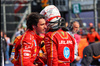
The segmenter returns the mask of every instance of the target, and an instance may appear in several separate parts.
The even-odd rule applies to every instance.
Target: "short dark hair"
[[[32,13],[28,15],[26,19],[27,21],[26,20],[27,29],[33,30],[32,25],[38,26],[37,25],[39,21],[39,19],[43,19],[41,18],[45,19],[46,18],[42,15],[36,12],[32,12]]]
[[[94,27],[90,27],[90,31],[92,29],[96,29]]]

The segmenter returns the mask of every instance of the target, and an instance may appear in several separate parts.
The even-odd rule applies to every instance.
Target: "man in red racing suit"
[[[74,58],[74,49],[75,41],[73,37],[67,33],[65,29],[66,29],[65,24],[65,20],[62,18],[61,17],[60,13],[56,6],[52,5],[48,5],[50,6],[47,6],[39,13],[42,14],[46,16],[46,18],[45,18],[48,23],[47,24],[47,29],[48,33],[46,34],[44,38],[44,42],[47,54],[47,65],[50,66],[70,66],[70,63],[73,62]]]
[[[75,42],[72,36],[70,35],[66,32],[60,29],[58,31],[52,32],[48,32],[45,36],[45,40],[44,38],[47,53],[47,59],[48,61],[47,62],[48,66],[70,66],[70,63],[73,62],[74,58],[74,48]]]
[[[37,34],[41,33],[45,33],[46,26],[46,22],[45,21],[44,16],[37,13],[31,13],[27,18],[27,30],[21,37],[15,45],[15,59],[18,61],[14,63],[16,64],[14,65],[19,64],[18,66],[36,66],[32,63],[34,63],[38,53],[39,53],[39,45],[42,40],[42,38]]]
[[[41,42],[42,38],[38,38],[40,37],[32,31],[28,30],[23,34],[23,35],[20,40],[19,39],[15,46],[16,50],[15,48],[15,59],[18,60],[19,62],[19,66],[22,66],[20,65],[24,66],[25,63],[25,66],[27,65],[30,66],[36,66],[32,64],[34,63],[34,59],[35,60],[37,55],[39,51],[39,43]],[[29,38],[31,39],[28,39]],[[38,41],[37,42],[37,40],[38,40]],[[17,58],[18,58],[19,59],[17,59]],[[16,65],[16,64],[15,63],[15,65]]]

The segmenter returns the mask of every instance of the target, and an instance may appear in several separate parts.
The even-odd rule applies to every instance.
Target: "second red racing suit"
[[[14,41],[12,50],[11,54],[11,58],[10,56],[11,60],[10,58],[11,62],[15,65],[13,66],[19,66],[18,61],[19,60],[15,60],[15,45],[21,37],[21,35],[19,36],[17,36]],[[16,63],[17,63],[17,64],[16,65]]]
[[[39,43],[41,42],[42,38],[39,37],[36,33],[31,30],[27,30],[18,41],[15,45],[15,59],[19,61],[14,63],[17,64],[19,64],[19,66],[36,66],[33,64],[36,58],[39,51]]]
[[[66,32],[60,29],[59,30],[52,32],[48,32],[45,36],[44,40],[47,53],[47,65],[50,66],[70,66],[70,63],[74,61],[74,50],[75,42],[73,37]]]

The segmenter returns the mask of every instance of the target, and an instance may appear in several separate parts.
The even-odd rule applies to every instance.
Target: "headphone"
[[[74,21],[70,23],[70,31],[74,30],[73,29],[73,23],[76,21]]]
[[[51,23],[58,23],[58,25],[51,27],[50,31],[54,31],[59,29],[60,28],[61,28],[65,31],[69,31],[69,29],[70,28],[66,27],[65,23],[66,23],[65,19],[61,17],[60,19],[54,22],[48,22]]]
[[[59,24],[50,28],[54,29],[59,29],[60,28],[65,27],[65,19],[61,17],[59,20],[52,22],[48,22],[51,23],[57,23]]]

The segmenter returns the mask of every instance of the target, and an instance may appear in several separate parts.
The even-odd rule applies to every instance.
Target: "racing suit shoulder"
[[[49,32],[45,34],[45,36],[49,36],[49,37],[53,36],[59,32],[57,31],[53,31],[55,32]]]
[[[55,32],[49,32],[46,34],[45,35],[44,39],[45,41],[47,39],[49,42],[50,40],[55,42],[54,38],[55,40],[57,37],[56,38],[57,31],[53,31]]]
[[[18,43],[17,42],[21,37],[22,35],[18,36],[17,36],[14,41],[14,43]]]
[[[26,33],[26,35],[24,37],[23,35],[22,42],[26,41],[24,42],[31,42],[32,40],[33,38],[34,40],[34,35],[33,35]]]

